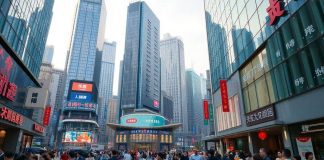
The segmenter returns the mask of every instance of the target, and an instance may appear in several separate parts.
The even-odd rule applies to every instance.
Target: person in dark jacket
[[[112,157],[108,160],[118,160],[118,154],[116,150],[113,150],[112,153]]]
[[[263,160],[271,160],[271,158],[269,157],[265,148],[260,148],[259,153],[262,159]]]

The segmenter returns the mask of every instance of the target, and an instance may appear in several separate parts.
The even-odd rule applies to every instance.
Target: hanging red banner
[[[222,106],[223,112],[230,112],[229,105],[228,94],[226,80],[220,80],[220,90],[221,94]]]
[[[43,124],[44,126],[48,126],[51,112],[51,106],[48,105],[48,107],[47,105],[44,111]]]
[[[205,98],[205,100],[203,100],[203,105],[204,115],[204,119],[207,120],[209,119],[209,113],[208,102]]]

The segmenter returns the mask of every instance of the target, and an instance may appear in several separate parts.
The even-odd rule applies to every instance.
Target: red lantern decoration
[[[263,131],[259,131],[258,136],[259,139],[261,140],[265,140],[267,137],[268,136],[266,132]]]

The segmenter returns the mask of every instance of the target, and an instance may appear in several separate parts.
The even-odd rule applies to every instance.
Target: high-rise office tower
[[[188,128],[189,132],[193,134],[193,138],[195,138],[195,142],[201,138],[200,136],[202,132],[203,118],[202,103],[201,82],[201,77],[196,73],[192,70],[191,69],[186,71],[187,100],[188,110]]]
[[[112,123],[118,123],[119,119],[119,106],[118,108],[119,101],[119,97],[117,96],[112,96],[109,100],[109,105],[108,103],[109,109],[107,117],[108,116],[107,122]],[[112,147],[115,142],[115,131],[113,129],[109,128],[107,129],[108,139],[108,145]]]
[[[184,46],[182,40],[176,37],[172,37],[168,34],[166,34],[160,43],[161,68],[161,90],[166,92],[170,96],[172,97],[173,101],[173,117],[172,122],[177,123],[182,123],[185,125],[179,130],[187,131],[187,105],[185,72]]]
[[[52,17],[52,12],[54,0],[50,0],[30,1],[27,2],[23,1],[17,1],[13,2],[8,0],[4,1],[0,1],[1,10],[0,23],[0,28],[1,34],[7,41],[22,60],[27,67],[33,74],[36,77],[38,77],[41,65],[46,43],[48,33]]]
[[[132,112],[136,109],[147,109],[152,111],[159,112],[160,110],[160,47],[159,43],[160,37],[160,21],[146,3],[141,1],[139,2],[131,3],[128,7],[127,23],[126,30],[125,50],[123,68],[121,95],[120,105],[124,115]]]
[[[42,58],[42,63],[49,64],[53,63],[52,62],[53,57],[54,53],[54,46],[46,46],[44,53],[43,60]]]
[[[85,142],[84,146],[89,146],[94,143],[97,143],[98,131],[99,126],[98,121],[97,103],[98,85],[99,74],[95,74],[95,70],[98,67],[96,63],[97,59],[103,51],[106,11],[105,5],[103,0],[80,0],[78,3],[77,10],[75,18],[67,64],[67,72],[64,95],[66,99],[62,113],[63,120],[62,121],[62,130],[61,134],[63,141],[63,148],[75,148],[77,144],[68,136],[81,135],[86,139],[81,140]],[[76,106],[79,109],[75,109]]]
[[[95,65],[96,55],[98,51],[102,51],[103,43],[104,39],[106,12],[104,1],[100,0],[80,0],[77,7],[78,7],[75,18],[74,26],[72,36],[69,53],[69,57],[67,67],[67,78],[66,83],[65,96],[67,96],[68,87],[71,79],[75,79],[79,80],[92,81],[94,80],[94,71]]]
[[[99,121],[100,131],[99,140],[98,142],[107,144],[108,142],[108,137],[106,129],[107,117],[109,108],[108,103],[109,105],[109,101],[112,97],[113,87],[114,72],[115,62],[116,46],[116,42],[112,42],[112,43],[105,42],[104,44],[100,62],[100,71],[99,92],[99,97],[101,100],[101,105],[97,106],[99,107],[99,116],[98,123]]]

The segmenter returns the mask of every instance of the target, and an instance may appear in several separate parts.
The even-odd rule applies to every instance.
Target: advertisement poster
[[[64,141],[63,142],[81,143],[91,143],[92,141],[92,133],[90,132],[79,132],[73,131],[69,131],[65,133]]]
[[[296,138],[296,139],[298,150],[298,151],[303,160],[305,160],[305,153],[308,152],[312,152],[314,155],[314,151],[313,149],[311,137],[300,137]]]

